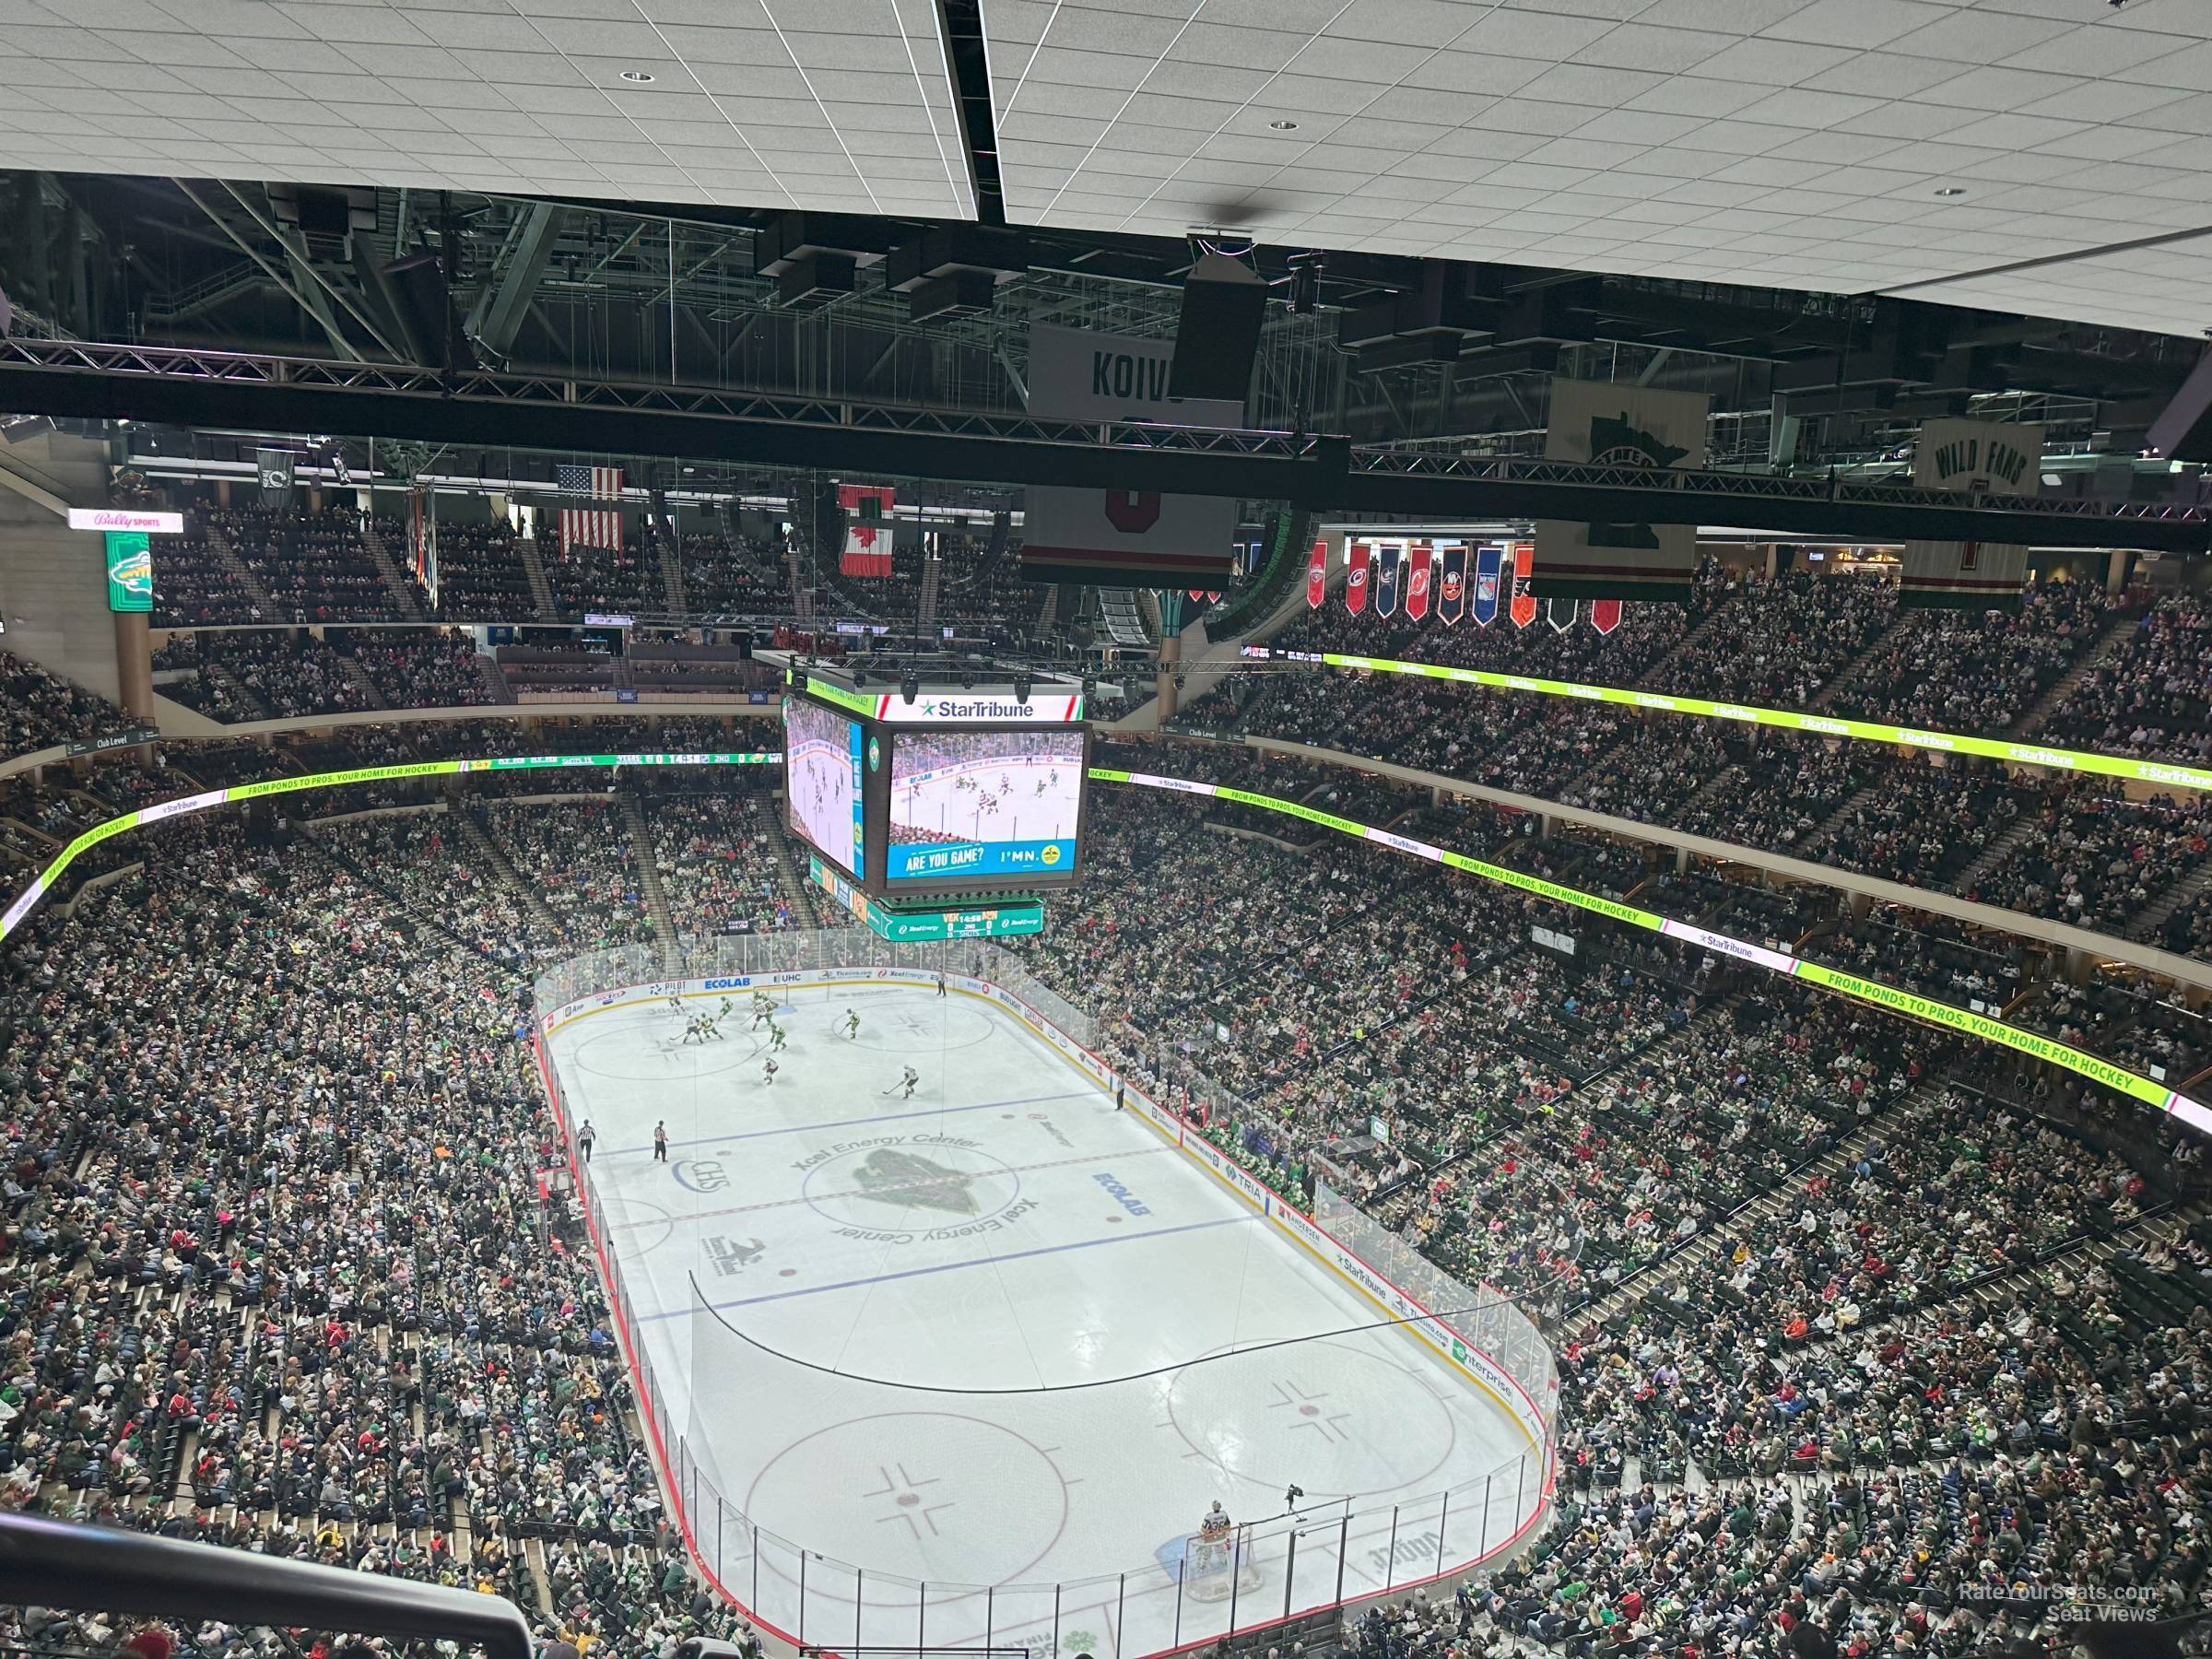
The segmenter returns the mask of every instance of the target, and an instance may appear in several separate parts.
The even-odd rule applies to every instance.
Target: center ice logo
[[[978,1212],[968,1172],[949,1169],[918,1154],[893,1148],[877,1148],[858,1166],[853,1177],[863,1195],[875,1201],[910,1209],[934,1209],[969,1217]]]

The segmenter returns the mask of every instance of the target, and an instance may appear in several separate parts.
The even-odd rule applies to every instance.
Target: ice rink
[[[1133,1111],[1116,1112],[1110,1096],[1006,1009],[977,994],[850,982],[781,989],[779,1076],[763,1083],[771,1041],[735,990],[722,1041],[679,1043],[688,1014],[717,1007],[721,993],[593,1011],[557,1027],[548,1045],[575,1125],[588,1117],[597,1133],[590,1177],[671,1430],[687,1435],[687,1510],[724,1587],[771,1622],[814,1641],[913,1642],[1006,1645],[1136,1654],[1227,1628],[1229,1605],[1182,1581],[1182,1546],[1213,1500],[1258,1528],[1236,1623],[1430,1573],[1509,1535],[1540,1479],[1510,1415]],[[1304,1488],[1300,1522],[1282,1518],[1290,1484]],[[654,1123],[666,1124],[668,1160],[653,1158]],[[910,1064],[922,1078],[910,1100],[898,1081]]]

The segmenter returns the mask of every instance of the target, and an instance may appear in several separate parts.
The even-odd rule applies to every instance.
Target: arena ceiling
[[[977,0],[0,0],[8,100],[0,112],[0,168],[428,187],[945,218],[1004,211],[1008,223],[1175,235],[1196,224],[1240,228],[1276,243],[1911,298],[2190,335],[2212,321],[2212,14],[2195,0],[981,0],[982,86],[963,86],[959,31],[976,28]],[[983,91],[997,135],[963,126],[960,94]]]

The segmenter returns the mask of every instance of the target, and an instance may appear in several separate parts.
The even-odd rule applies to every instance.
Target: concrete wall
[[[0,613],[6,626],[0,645],[111,700],[121,701],[112,618],[107,607],[104,552],[101,538],[94,533],[72,532],[52,511],[11,488],[0,488]],[[98,505],[106,502],[106,448],[101,442],[51,436],[0,449],[0,465],[73,505]]]

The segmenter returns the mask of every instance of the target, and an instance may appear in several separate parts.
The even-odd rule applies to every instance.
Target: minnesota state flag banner
[[[1550,460],[1645,470],[1698,468],[1704,461],[1707,395],[1558,378],[1554,380],[1545,456]],[[1539,598],[1671,600],[1687,604],[1692,596],[1697,559],[1695,525],[1539,521],[1536,525],[1537,558],[1532,576],[1533,593]]]

